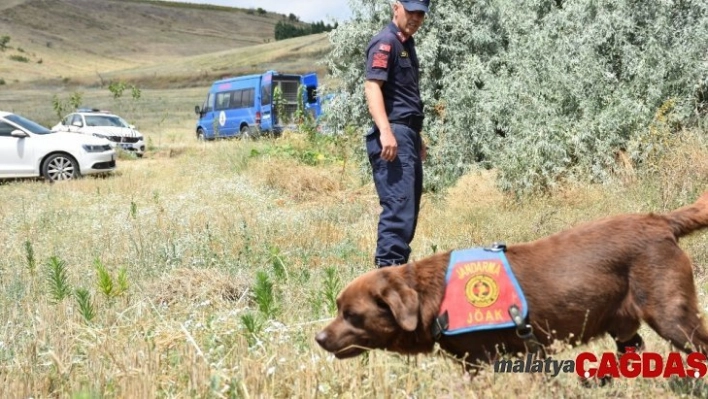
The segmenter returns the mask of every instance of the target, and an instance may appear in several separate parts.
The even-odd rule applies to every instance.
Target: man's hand
[[[381,153],[381,158],[389,162],[395,160],[397,153],[397,141],[390,128],[386,131],[380,131]]]

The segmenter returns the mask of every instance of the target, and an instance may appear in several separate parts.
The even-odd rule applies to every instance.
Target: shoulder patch
[[[386,69],[388,68],[388,64],[389,54],[382,51],[377,51],[379,52],[374,53],[371,67],[375,69]]]
[[[392,45],[388,44],[383,43],[385,44],[380,44],[379,49],[380,51],[389,52],[391,51],[391,46]]]

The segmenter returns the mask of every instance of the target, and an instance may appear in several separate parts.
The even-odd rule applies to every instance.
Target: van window
[[[253,88],[248,88],[250,89],[246,89],[243,91],[242,100],[242,107],[247,108],[253,107],[254,105],[254,99],[255,89]]]
[[[238,108],[242,108],[242,94],[243,90],[238,90],[230,92],[231,96],[231,104],[230,108],[234,109]]]
[[[269,105],[271,102],[271,85],[265,85],[261,87],[261,105]]]
[[[310,103],[316,103],[316,98],[317,94],[316,87],[314,86],[307,86],[307,102]]]
[[[232,92],[222,92],[216,94],[216,99],[215,110],[217,111],[227,109],[231,107],[231,96]]]
[[[209,94],[209,95],[202,108],[204,113],[207,113],[212,111],[214,100],[214,95],[213,93]]]
[[[216,110],[248,108],[253,107],[255,88],[249,88],[247,89],[242,89],[219,93],[217,93],[216,100]]]

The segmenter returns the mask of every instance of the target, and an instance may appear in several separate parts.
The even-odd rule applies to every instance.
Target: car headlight
[[[97,133],[93,133],[92,135],[96,137],[107,139],[108,139],[108,137],[104,135]]]
[[[91,153],[102,152],[111,150],[111,146],[109,145],[82,145],[83,149],[87,152]]]

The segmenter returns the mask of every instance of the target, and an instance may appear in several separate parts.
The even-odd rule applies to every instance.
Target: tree
[[[516,0],[440,0],[431,2],[431,13],[416,37],[421,69],[421,88],[426,107],[425,135],[432,145],[425,187],[435,190],[445,188],[472,167],[497,168],[500,188],[518,195],[550,188],[561,180],[606,181],[611,179],[617,151],[625,151],[640,166],[654,146],[647,134],[658,109],[665,109],[670,126],[687,126],[696,121],[696,115],[708,106],[708,3],[698,0],[655,2],[648,3],[635,0],[538,0],[524,3]],[[363,130],[370,122],[363,94],[365,47],[371,37],[392,19],[388,0],[349,0],[354,17],[331,33],[333,47],[326,60],[333,77],[342,82],[341,92],[328,115],[332,126],[353,126]]]
[[[285,39],[330,31],[334,29],[336,25],[335,26],[329,25],[325,25],[322,21],[311,24],[305,24],[298,26],[282,21],[278,21],[275,26],[274,35],[276,40],[281,40]]]

